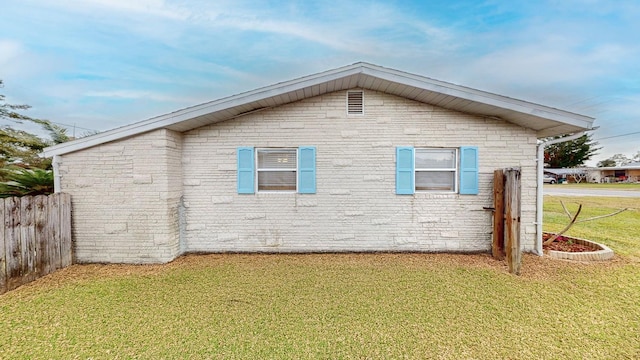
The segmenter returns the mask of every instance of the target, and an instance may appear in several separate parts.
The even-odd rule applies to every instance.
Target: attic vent
[[[347,106],[348,114],[363,114],[363,91],[347,91]]]

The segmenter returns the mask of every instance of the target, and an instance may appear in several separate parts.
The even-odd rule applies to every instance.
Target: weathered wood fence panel
[[[494,171],[494,211],[493,234],[492,253],[495,258],[501,260],[506,257],[510,273],[519,274],[521,267],[522,251],[520,237],[521,196],[520,169],[514,168]]]
[[[493,229],[493,234],[492,253],[494,258],[501,260],[505,258],[504,237],[504,174],[503,170],[494,170],[494,206]]]
[[[0,233],[0,294],[18,287],[61,268],[71,265],[72,261],[71,230],[71,209],[70,194],[59,193],[47,196],[42,195],[0,199],[0,220],[3,225],[3,229]]]
[[[7,277],[6,270],[6,257],[5,236],[6,222],[4,201],[2,200],[0,203],[0,223],[2,226],[0,233],[0,294],[6,292],[6,281]]]

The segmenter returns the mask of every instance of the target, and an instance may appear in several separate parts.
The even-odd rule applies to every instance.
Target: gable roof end
[[[366,63],[358,63],[351,65],[268,86],[194,106],[87,137],[45,148],[42,156],[60,155],[161,128],[165,128],[181,132],[233,118],[241,115],[332,92],[356,88],[377,91],[407,98],[436,106],[467,113],[499,118],[523,127],[535,130],[538,137],[561,135],[591,129],[594,118],[487,92],[383,67]]]

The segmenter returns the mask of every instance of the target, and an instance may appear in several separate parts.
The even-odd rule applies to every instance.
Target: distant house
[[[45,149],[45,156],[53,156],[57,190],[72,194],[74,250],[77,262],[157,263],[169,261],[186,252],[460,251],[489,251],[491,242],[491,215],[493,170],[520,166],[522,185],[521,239],[525,250],[536,249],[536,148],[538,139],[590,129],[594,118],[370,64],[357,63],[209,102]]]
[[[605,182],[609,183],[616,182],[640,182],[640,162],[635,162],[624,165],[612,167],[608,167],[594,168],[592,177],[595,182]]]
[[[569,182],[579,183],[584,182],[589,182],[591,178],[590,174],[591,172],[591,168],[585,167],[579,168],[545,168],[544,170],[545,174],[550,174],[554,176],[560,183],[562,181]]]

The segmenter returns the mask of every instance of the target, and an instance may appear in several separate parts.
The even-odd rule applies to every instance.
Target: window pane
[[[416,190],[443,191],[455,191],[455,172],[449,171],[416,171],[415,176],[415,182]]]
[[[455,149],[415,149],[415,165],[416,169],[432,169],[436,168],[441,169],[456,169]]]
[[[268,149],[266,150],[258,150],[258,169],[296,169],[297,165],[296,160],[296,149],[274,149],[272,150]]]
[[[285,190],[296,191],[296,171],[258,171],[258,190],[273,191],[280,191]]]

